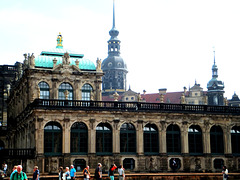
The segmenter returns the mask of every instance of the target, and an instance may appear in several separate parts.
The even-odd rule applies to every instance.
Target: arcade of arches
[[[99,161],[103,164],[103,170],[107,171],[111,163],[121,164],[133,171],[160,171],[164,172],[173,170],[171,163],[174,157],[178,164],[177,171],[197,171],[199,172],[209,170],[213,172],[220,171],[223,164],[238,170],[240,161],[240,123],[238,123],[237,117],[232,117],[227,120],[223,115],[213,115],[209,116],[192,114],[185,116],[184,114],[150,113],[95,111],[75,111],[43,110],[35,110],[35,115],[33,120],[36,130],[35,137],[31,138],[33,142],[26,142],[36,147],[37,153],[37,161],[43,172],[56,172],[59,166],[67,166],[74,163],[79,171],[87,164],[93,169]],[[24,133],[20,133],[19,137],[24,137]],[[36,138],[36,144],[33,143]]]

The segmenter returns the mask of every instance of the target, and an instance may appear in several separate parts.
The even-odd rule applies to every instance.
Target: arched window
[[[240,126],[234,126],[231,130],[231,137],[232,149],[232,153],[235,154],[240,154]]]
[[[201,128],[197,125],[193,125],[189,127],[188,132],[188,136],[189,152],[191,154],[202,154],[203,152],[202,137],[202,133]]]
[[[60,100],[64,100],[66,99],[65,96],[64,92],[67,90],[69,92],[68,96],[68,100],[73,100],[73,90],[72,86],[68,83],[63,83],[59,86],[58,99]]]
[[[213,154],[223,154],[224,152],[223,137],[223,132],[221,127],[219,126],[213,126],[210,131],[210,136],[211,152]]]
[[[91,93],[93,89],[91,85],[89,84],[84,84],[82,87],[82,100],[86,100],[87,101],[91,100]]]
[[[87,126],[83,123],[76,122],[78,123],[74,123],[71,128],[71,153],[78,154],[87,154],[88,150],[88,131]]]
[[[172,154],[177,154],[181,153],[181,135],[179,127],[176,125],[169,125],[167,129],[166,135],[167,137],[166,136],[167,144],[167,153]]]
[[[158,130],[156,126],[157,125],[152,124],[148,124],[143,128],[144,134],[144,153],[147,154],[154,154],[159,153],[159,141]]]
[[[111,154],[112,152],[112,130],[111,126],[107,123],[100,123],[96,128],[96,153],[99,154]]]
[[[128,153],[126,154],[132,153],[136,153],[136,132],[135,128],[132,124],[128,123],[126,123],[122,125],[120,129],[120,152],[123,153]]]
[[[49,89],[49,85],[45,82],[40,82],[38,85],[40,89],[40,99],[49,99],[50,95]]]
[[[47,155],[60,155],[62,152],[62,129],[60,124],[56,122],[49,122],[44,128],[44,153]]]

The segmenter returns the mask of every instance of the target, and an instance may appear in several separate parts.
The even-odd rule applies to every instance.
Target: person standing
[[[72,164],[71,167],[70,174],[71,180],[74,180],[76,176],[76,170]]]
[[[11,173],[10,178],[10,180],[12,176],[16,171],[17,173],[17,167],[19,166],[14,166],[13,168],[13,172]]]
[[[125,172],[123,166],[124,165],[120,165],[120,168],[118,170],[119,176],[119,180],[124,180],[125,178]]]
[[[109,176],[111,180],[114,180],[114,170],[118,167],[114,164],[112,165],[111,166],[109,170]]]
[[[19,165],[17,167],[17,172],[14,173],[10,179],[11,180],[27,180],[27,176],[26,173],[22,172],[22,167],[23,166]]]
[[[95,170],[95,176],[96,180],[102,180],[102,167],[101,169],[102,165],[101,163],[98,163],[98,165],[96,169]]]
[[[90,178],[89,166],[85,166],[87,167],[83,170],[84,180],[89,180]]]
[[[69,169],[69,167],[66,167],[65,178],[65,180],[71,179]]]
[[[38,166],[34,166],[33,173],[34,171],[33,175],[33,179],[31,180],[39,180],[40,173],[38,169]]]
[[[60,167],[59,170],[59,180],[62,180],[63,178],[63,167]]]
[[[223,176],[223,180],[228,180],[228,170],[226,166],[223,166],[223,172],[222,170]]]
[[[7,173],[7,165],[8,164],[4,163],[3,167],[4,173],[5,178],[7,175],[6,171]]]

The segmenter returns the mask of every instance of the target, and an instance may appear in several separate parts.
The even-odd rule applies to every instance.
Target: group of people
[[[95,176],[96,180],[102,180],[102,164],[100,163],[98,163],[98,165],[95,171]],[[112,164],[108,172],[108,176],[109,176],[111,180],[114,180],[114,172],[116,168],[117,170],[117,166],[114,164]],[[124,169],[122,165],[120,165],[118,169],[119,176],[119,180],[124,180],[125,178],[125,173]],[[87,178],[86,180],[88,180]]]
[[[76,176],[76,168],[75,170],[74,165],[71,165],[70,167],[70,171],[68,166],[67,168],[66,166],[66,170],[64,174],[63,169],[63,167],[60,167],[59,170],[59,180],[71,180],[69,179],[74,180]]]
[[[27,180],[27,176],[25,172],[22,171],[22,165],[16,165],[18,166],[14,166],[13,169],[13,170],[10,176],[10,180]],[[38,166],[34,166],[33,171],[33,176],[32,180],[39,180],[40,174],[39,169],[38,171]]]
[[[60,167],[59,170],[59,180],[67,180],[69,179],[74,180],[76,176],[76,170],[72,164],[71,167],[70,171],[69,172],[69,167],[66,167],[65,172],[64,174],[63,167]],[[98,163],[98,165],[96,169],[95,168],[95,173],[94,175],[96,180],[102,180],[102,164],[100,163]],[[83,172],[84,180],[88,180],[92,177],[91,176],[89,169],[89,166],[85,166],[87,167],[83,169]],[[110,168],[108,174],[111,180],[114,180],[114,172],[117,167],[114,163]],[[125,176],[125,174],[124,169],[122,165],[120,165],[118,170],[119,176],[119,180],[124,180]]]

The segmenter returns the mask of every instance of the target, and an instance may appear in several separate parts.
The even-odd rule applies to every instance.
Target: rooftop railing
[[[85,110],[102,110],[111,111],[115,110],[120,111],[135,111],[135,112],[139,111],[139,112],[143,111],[148,112],[146,111],[155,112],[169,112],[192,113],[206,113],[227,114],[240,115],[240,107],[220,106],[197,105],[181,104],[176,104],[156,103],[134,102],[129,102],[107,101],[91,101],[69,100],[65,100],[45,99],[35,99],[35,100],[31,105],[32,108],[49,109],[62,109]]]

